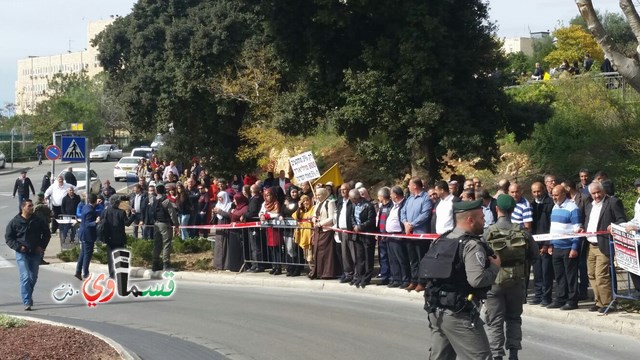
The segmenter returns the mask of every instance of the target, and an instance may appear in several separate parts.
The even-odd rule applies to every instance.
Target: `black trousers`
[[[354,244],[356,256],[355,273],[354,278],[358,280],[361,283],[369,283],[372,277],[375,257],[375,241],[372,236],[360,235],[356,235],[355,238]]]
[[[410,282],[417,285],[420,281],[419,276],[419,270],[420,262],[425,253],[427,252],[429,243],[422,240],[407,239],[409,240],[402,241],[405,245],[409,260],[410,267],[411,271],[411,277]]]
[[[350,279],[354,277],[355,267],[354,265],[356,261],[355,252],[355,248],[354,235],[347,233],[339,232],[339,234],[341,241],[340,251],[338,256],[341,260],[341,264],[344,278]]]
[[[402,239],[390,237],[388,238],[389,260],[391,275],[391,281],[405,283],[410,283],[412,274],[407,249]]]
[[[554,247],[552,258],[554,272],[557,285],[556,303],[564,304],[577,305],[578,301],[578,267],[579,257],[573,258],[569,258],[570,249],[555,249]]]
[[[62,209],[61,206],[52,206],[52,212],[54,220],[51,223],[51,232],[53,233],[57,231],[59,223],[58,225],[58,222],[56,220],[61,213],[62,213]]]
[[[545,303],[550,303],[552,299],[552,291],[554,276],[552,257],[546,253],[539,256],[538,260],[533,264],[534,282],[534,299],[539,300]]]

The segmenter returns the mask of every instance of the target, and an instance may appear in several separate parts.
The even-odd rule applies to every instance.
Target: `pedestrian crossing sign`
[[[62,152],[62,161],[77,162],[86,162],[86,137],[61,137],[62,142],[61,146]]]

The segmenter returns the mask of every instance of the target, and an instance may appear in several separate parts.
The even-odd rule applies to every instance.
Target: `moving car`
[[[109,161],[112,159],[122,159],[123,155],[122,149],[119,149],[117,145],[113,144],[102,144],[93,149],[90,153],[90,161],[96,160]]]
[[[6,158],[3,152],[1,150],[0,153],[0,168],[5,168],[6,164]]]
[[[86,167],[73,167],[72,172],[76,178],[77,181],[76,192],[82,191],[86,191],[86,175],[87,171]],[[98,175],[92,168],[91,171],[91,182],[90,191],[96,195],[100,193],[101,186],[102,184]],[[65,169],[60,172],[58,176],[63,176],[67,173],[67,169]]]
[[[139,148],[134,148],[131,152],[130,156],[135,157],[143,157],[149,159],[151,159],[154,149],[150,147],[137,147]]]
[[[143,157],[137,156],[128,156],[122,158],[115,166],[113,172],[114,178],[116,182],[122,180],[126,180],[128,173],[132,173],[133,177],[136,173],[136,168],[140,159]]]

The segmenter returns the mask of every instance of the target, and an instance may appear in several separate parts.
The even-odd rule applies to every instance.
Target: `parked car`
[[[87,171],[86,167],[73,167],[72,170],[73,175],[75,176],[77,181],[76,192],[81,191],[86,191],[86,175]],[[96,194],[96,195],[100,193],[101,186],[102,184],[98,175],[92,168],[91,170],[91,181],[90,192]],[[62,170],[58,176],[63,176],[67,173],[67,169]]]
[[[135,157],[145,157],[143,158],[151,159],[152,155],[153,154],[155,150],[153,148],[149,147],[137,147],[139,148],[134,148],[131,152],[130,156]]]
[[[128,172],[135,174],[137,165],[138,165],[139,160],[143,158],[139,156],[128,156],[122,158],[115,166],[113,172],[114,178],[116,182],[122,180],[126,180]]]
[[[0,153],[0,168],[5,168],[6,164],[6,158],[3,152],[1,150]]]
[[[158,133],[159,134],[156,134],[154,139],[152,143],[150,145],[151,148],[156,149],[157,149],[163,145],[164,145],[164,139],[162,134]]]
[[[113,159],[122,159],[123,155],[122,149],[118,148],[118,146],[114,144],[102,144],[93,149],[90,153],[90,160],[96,160],[109,161]]]

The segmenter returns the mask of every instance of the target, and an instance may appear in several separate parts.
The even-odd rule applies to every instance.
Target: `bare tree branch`
[[[604,51],[607,58],[611,61],[613,68],[621,74],[636,91],[640,92],[640,65],[637,54],[632,58],[625,56],[617,47],[613,41],[607,34],[598,17],[594,8],[591,0],[575,0],[577,6],[589,29],[596,41]],[[634,7],[633,11],[636,17],[638,16]],[[622,5],[623,0],[619,1]]]
[[[621,9],[627,19],[634,34],[639,44],[640,44],[640,22],[640,17],[633,4],[631,0],[620,0],[619,3]],[[635,51],[640,53],[640,46]]]

